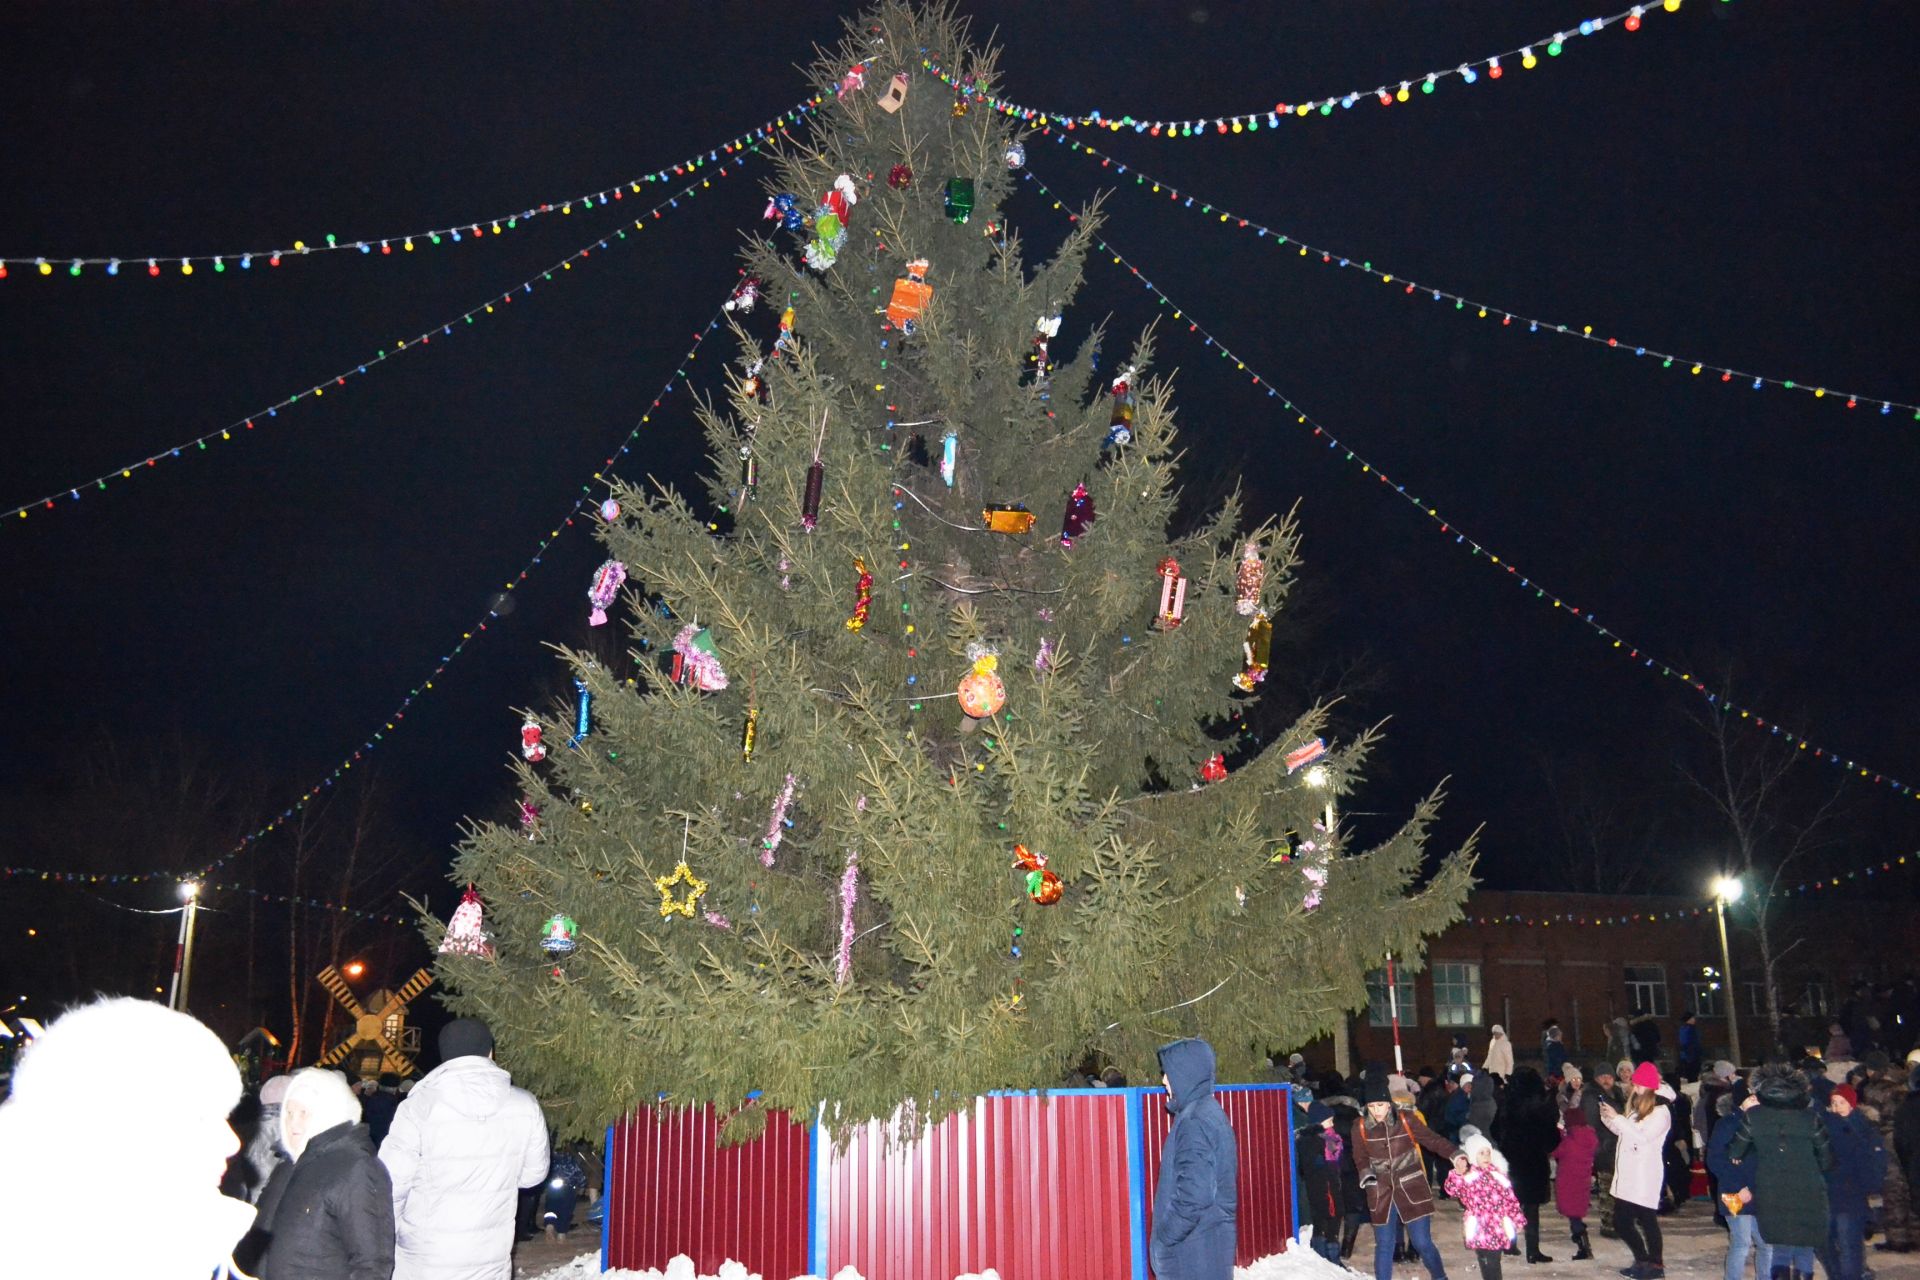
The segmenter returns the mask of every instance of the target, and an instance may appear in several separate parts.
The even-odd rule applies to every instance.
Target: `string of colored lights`
[[[1596,915],[1569,912],[1537,916],[1515,913],[1465,916],[1463,922],[1469,925],[1518,924],[1529,927],[1552,927],[1557,925],[1616,926],[1645,924],[1710,917],[1715,909],[1710,905],[1679,907],[1657,912]],[[1826,890],[1909,866],[1920,865],[1920,853],[1886,859],[1842,874],[1810,880],[1789,888],[1777,889],[1766,896],[1772,899],[1802,897],[1811,892],[1817,895]]]
[[[452,337],[456,325],[470,325],[510,304],[515,297],[533,293],[536,282],[552,281],[556,272],[572,271],[575,262],[585,262],[592,254],[628,237],[624,226],[584,246],[509,289],[493,295],[456,316],[378,350],[369,359],[232,422],[82,482],[0,513],[0,520],[10,517],[25,519],[36,510],[54,510],[63,498],[76,503],[87,490],[105,490],[110,480],[128,480],[167,461],[206,451],[209,444],[232,440],[254,430],[258,421],[276,419],[279,412],[307,400],[321,398],[330,389],[347,387],[348,379],[362,376],[403,352],[429,346],[434,337]],[[713,176],[700,177],[635,218],[631,227],[638,232],[711,186]],[[734,168],[745,164],[746,152],[731,156]],[[731,171],[723,164],[716,175],[723,178]]]
[[[155,872],[128,874],[106,874],[65,872],[26,867],[0,866],[0,878],[18,878],[80,886],[106,886],[124,884],[167,883],[177,885],[197,883],[203,895],[214,892],[238,893],[263,901],[304,906],[339,914],[407,927],[417,925],[417,919],[366,911],[321,899],[266,892],[234,883],[196,882],[176,872]]]
[[[1471,558],[1484,559],[1522,589],[1573,618],[1616,651],[1663,678],[1679,681],[1706,698],[1709,704],[1726,714],[1736,714],[1755,728],[1765,730],[1817,758],[1847,770],[1849,774],[1907,796],[1915,796],[1915,788],[1900,779],[1860,763],[1758,714],[1754,709],[1721,697],[1686,670],[1657,658],[1599,622],[1589,610],[1576,606],[1525,574],[1507,558],[1466,534],[1451,520],[1396,481],[1295,404],[1148,279],[1136,265],[1098,235],[1093,242],[1110,257],[1112,265],[1127,272],[1196,337],[1273,398],[1295,415],[1295,421],[1362,474],[1370,476],[1423,515],[1433,529],[1467,551]],[[1063,201],[1029,168],[1022,172],[1070,222],[1078,222],[1078,215],[1068,211]]]
[[[1758,375],[1596,333],[1592,325],[1573,326],[1531,317],[1376,267],[1373,262],[1324,249],[1163,182],[1059,130],[1044,126],[1040,131],[1076,153],[1099,159],[1102,168],[1113,168],[1118,175],[1132,174],[1136,187],[1167,195],[1171,201],[1227,228],[1252,232],[1256,237],[1271,239],[1276,247],[1297,248],[1296,258],[1317,259],[1324,265],[1357,270],[1386,284],[1402,286],[1402,295],[1452,303],[1451,312],[1464,315],[1470,311],[1479,319],[1497,319],[1504,329],[1524,324],[1528,333],[1544,332],[1570,337],[1622,353],[1659,361],[1662,368],[1685,367],[1692,375],[1715,374],[1721,384],[1743,383],[1755,390],[1771,387],[1811,394],[1816,399],[1829,399],[1850,409],[1865,405],[1887,415],[1897,408],[1920,420],[1920,404],[1841,391],[1797,380]]]
[[[1180,120],[1138,118],[1132,115],[1112,116],[1096,108],[1081,112],[1060,112],[1030,106],[985,92],[968,76],[958,75],[926,56],[921,65],[960,96],[1008,116],[1042,125],[1057,123],[1068,129],[1091,128],[1117,132],[1124,130],[1155,137],[1186,138],[1250,133],[1276,128],[1283,118],[1331,117],[1336,107],[1349,110],[1366,98],[1388,107],[1409,102],[1416,91],[1424,96],[1433,94],[1440,84],[1455,78],[1470,86],[1484,76],[1490,80],[1502,79],[1507,63],[1516,62],[1526,71],[1541,65],[1537,50],[1543,48],[1549,60],[1561,56],[1574,36],[1591,36],[1616,25],[1629,32],[1639,31],[1647,15],[1660,12],[1673,13],[1681,7],[1681,0],[1656,0],[1647,4],[1637,4],[1612,16],[1584,20],[1572,27],[1502,52],[1459,63],[1452,67],[1386,81],[1369,90],[1358,89],[1318,98],[1280,100],[1272,107],[1224,115]]]
[[[459,641],[440,657],[423,680],[413,686],[381,723],[360,745],[341,758],[333,768],[278,814],[201,868],[195,878],[204,878],[285,824],[384,742],[387,735],[395,731],[417,701],[435,689],[435,682],[500,615],[498,597],[481,617],[461,633]],[[644,413],[592,474],[557,522],[538,540],[531,556],[504,583],[504,592],[514,592],[541,563],[547,550],[565,529],[572,528],[583,509],[595,503],[595,486],[607,486],[607,473],[629,450],[665,399],[688,378],[687,368],[696,358],[706,338],[721,327],[728,312],[723,303],[694,335],[690,345]]]
[[[683,161],[584,195],[544,202],[513,213],[468,220],[428,230],[349,240],[328,233],[319,244],[296,239],[287,248],[184,255],[151,255],[137,254],[80,256],[0,255],[0,280],[8,279],[10,267],[51,277],[58,270],[70,277],[79,277],[87,266],[104,266],[108,276],[118,276],[123,265],[144,266],[149,277],[160,277],[165,267],[187,277],[194,274],[196,263],[223,274],[230,264],[248,271],[258,259],[277,269],[284,261],[336,251],[355,250],[362,254],[390,256],[397,246],[402,252],[413,252],[418,244],[436,245],[500,235],[546,214],[572,215],[576,206],[587,211],[641,192],[644,187],[699,173],[709,164],[724,166],[726,159],[751,149],[810,113],[823,99],[818,95],[802,100],[771,119],[719,145],[696,152]]]

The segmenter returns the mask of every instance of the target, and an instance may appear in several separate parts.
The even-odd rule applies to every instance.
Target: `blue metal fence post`
[[[807,1201],[807,1252],[809,1273],[816,1276],[825,1276],[827,1260],[827,1233],[823,1228],[822,1218],[823,1208],[820,1202],[820,1183],[825,1149],[825,1134],[822,1124],[825,1106],[823,1102],[817,1108],[810,1135]]]
[[[602,1217],[601,1228],[601,1249],[600,1270],[604,1272],[610,1269],[609,1251],[610,1243],[610,1225],[613,1217],[612,1206],[615,1123],[607,1125],[603,1161],[603,1178],[600,1207]]]
[[[1291,1083],[1285,1085],[1287,1122],[1285,1142],[1287,1147],[1292,1197],[1292,1216],[1290,1238],[1297,1239],[1301,1228],[1301,1190],[1299,1158],[1293,1135],[1294,1100],[1292,1095],[1294,1087]]]
[[[1131,1248],[1131,1280],[1148,1280],[1148,1251],[1146,1234],[1144,1110],[1148,1089],[1136,1087],[1127,1089],[1126,1133],[1128,1170],[1128,1199]]]

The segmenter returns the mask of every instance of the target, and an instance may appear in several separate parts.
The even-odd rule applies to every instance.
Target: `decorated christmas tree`
[[[1391,950],[1416,962],[1424,939],[1456,919],[1471,873],[1464,850],[1423,869],[1423,838],[1437,795],[1374,849],[1351,848],[1327,801],[1353,788],[1372,736],[1329,744],[1324,709],[1312,710],[1257,749],[1226,727],[1260,693],[1298,548],[1291,521],[1246,529],[1236,502],[1178,530],[1171,396],[1145,341],[1118,363],[1085,328],[1061,367],[1095,208],[1043,265],[1027,265],[1005,209],[1024,160],[1022,127],[926,74],[929,59],[974,88],[992,89],[995,68],[949,13],[882,4],[815,68],[828,99],[769,185],[771,232],[750,249],[732,315],[743,353],[723,395],[701,414],[714,466],[699,496],[634,476],[603,507],[606,560],[583,602],[628,631],[631,672],[567,651],[581,701],[526,716],[518,821],[475,825],[454,874],[478,888],[492,944],[444,947],[436,968],[457,1010],[491,1020],[506,1064],[581,1133],[640,1103],[717,1104],[751,1133],[764,1107],[865,1119],[910,1104],[934,1116],[987,1089],[1048,1086],[1090,1058],[1148,1074],[1155,1043],[1181,1033],[1212,1038],[1226,1079],[1253,1075],[1267,1046],[1304,1043],[1365,1002],[1364,974]]]

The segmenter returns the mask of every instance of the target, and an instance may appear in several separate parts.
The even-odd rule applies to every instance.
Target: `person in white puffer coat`
[[[378,1155],[392,1178],[397,1240],[393,1280],[511,1280],[517,1192],[545,1179],[550,1149],[545,1121],[532,1094],[511,1084],[511,1075],[492,1061],[493,1037],[484,1022],[462,1018],[450,1023],[438,1036],[443,1063],[420,1080],[401,1103]]]

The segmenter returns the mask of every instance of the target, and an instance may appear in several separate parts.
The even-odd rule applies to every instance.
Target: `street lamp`
[[[194,880],[180,883],[179,892],[184,904],[181,910],[181,925],[177,941],[172,978],[168,995],[168,1008],[185,1010],[191,978],[191,963],[200,884]]]
[[[1730,1053],[1737,1067],[1742,1061],[1737,1024],[1737,989],[1734,985],[1726,927],[1725,910],[1728,904],[1739,900],[1744,890],[1743,882],[1739,878],[1722,875],[1715,878],[1711,887],[1715,900],[1718,931],[1723,963],[1722,972],[1727,1001],[1727,1017]]]

